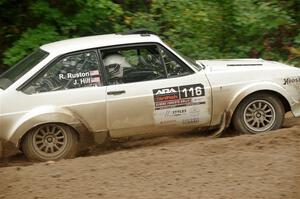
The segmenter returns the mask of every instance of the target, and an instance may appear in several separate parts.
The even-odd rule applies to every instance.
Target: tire
[[[78,139],[76,134],[73,129],[68,126],[60,124],[48,123],[50,124],[45,124],[37,127],[28,132],[24,138],[21,146],[24,153],[27,158],[32,161],[44,161],[64,159],[70,158],[74,158],[77,153],[78,143]]]
[[[260,93],[258,94],[254,94],[248,97],[241,102],[237,108],[233,116],[233,124],[236,130],[240,132],[247,133],[255,134],[269,131],[279,129],[282,125],[284,118],[285,111],[282,102],[275,96],[270,94],[264,93]]]

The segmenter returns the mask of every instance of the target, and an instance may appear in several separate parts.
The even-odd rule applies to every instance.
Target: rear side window
[[[69,55],[61,58],[52,64],[45,70],[41,73],[23,89],[23,92],[29,94],[61,90],[88,87],[101,86],[101,79],[99,71],[99,63],[96,51],[86,51],[88,52],[83,52]]]
[[[11,85],[35,66],[43,60],[48,56],[48,53],[40,49],[39,49],[20,61],[15,65],[13,66],[7,71],[0,76],[0,88],[5,89],[9,87]]]

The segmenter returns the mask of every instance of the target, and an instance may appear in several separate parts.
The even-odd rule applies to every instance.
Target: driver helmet
[[[132,67],[131,66],[121,54],[115,53],[114,54],[110,54],[106,56],[103,60],[104,65],[106,69],[107,69],[110,76],[110,78],[122,78],[123,76],[123,68],[130,67]]]

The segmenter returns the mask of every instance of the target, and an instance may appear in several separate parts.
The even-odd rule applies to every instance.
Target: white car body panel
[[[219,112],[225,109],[228,110],[232,113],[244,97],[257,91],[264,90],[274,91],[282,95],[288,101],[291,106],[292,112],[296,117],[299,117],[299,102],[300,100],[299,83],[295,82],[292,84],[285,84],[287,78],[297,78],[297,73],[299,79],[299,69],[295,68],[276,62],[267,61],[259,59],[241,59],[237,60],[198,60],[197,62],[204,64],[206,67],[205,71],[212,86],[212,90],[214,109],[212,122],[212,125],[217,125],[221,118]]]

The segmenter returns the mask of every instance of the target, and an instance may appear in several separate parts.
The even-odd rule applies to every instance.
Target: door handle
[[[107,95],[118,95],[126,93],[125,92],[125,90],[122,90],[118,91],[109,91],[108,90]]]

